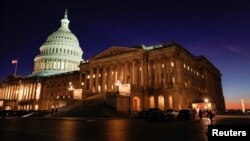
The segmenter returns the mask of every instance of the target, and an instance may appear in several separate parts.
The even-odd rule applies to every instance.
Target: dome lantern
[[[68,19],[68,11],[66,8],[65,11],[64,17],[61,21],[61,28],[60,26],[59,30],[69,31],[70,33],[69,25],[70,21]]]

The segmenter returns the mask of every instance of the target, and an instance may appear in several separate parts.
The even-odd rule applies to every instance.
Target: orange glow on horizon
[[[232,100],[228,100],[224,102],[226,103],[226,109],[242,109],[241,101],[239,100],[235,101],[237,100],[231,101]],[[250,109],[250,100],[248,99],[244,99],[245,110],[246,109]]]

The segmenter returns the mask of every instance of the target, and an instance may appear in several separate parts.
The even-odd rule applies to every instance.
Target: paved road
[[[160,122],[151,122],[144,120],[122,119],[90,119],[90,120],[75,118],[31,118],[11,118],[7,119],[0,119],[0,141],[16,141],[20,140],[31,141],[87,141],[136,141],[140,140],[145,141],[160,141],[164,140],[183,141],[207,141],[207,139],[204,128],[207,125],[203,125],[204,120],[186,121]],[[237,117],[233,117],[229,118],[226,116],[215,116],[217,117],[213,120],[218,123],[222,123],[230,119],[229,121],[244,122],[248,121],[250,119],[244,120],[247,118]]]

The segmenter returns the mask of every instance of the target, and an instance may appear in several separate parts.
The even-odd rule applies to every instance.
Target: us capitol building
[[[45,42],[40,48],[40,54],[35,57],[34,62],[35,63],[32,75],[26,76],[22,76],[8,75],[0,84],[0,110],[49,110],[54,107],[60,108],[71,105],[74,102],[83,100],[87,97],[102,93],[106,93],[106,104],[112,106],[119,111],[140,111],[145,109],[154,108],[166,109],[171,108],[178,110],[185,108],[200,109],[205,108],[221,112],[225,112],[225,105],[221,82],[221,73],[212,63],[203,56],[195,56],[180,45],[176,43],[168,43],[149,46],[141,45],[130,47],[113,46],[86,61],[82,59],[83,52],[76,37],[70,30],[68,17],[66,11],[64,17],[61,21],[61,27],[50,35]],[[209,100],[204,104],[204,99]]]

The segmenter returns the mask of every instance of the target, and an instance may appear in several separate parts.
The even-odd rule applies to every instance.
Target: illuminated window
[[[197,76],[199,76],[199,72],[197,70]]]
[[[90,75],[87,75],[87,79],[90,79]]]
[[[161,94],[158,98],[158,108],[162,110],[164,110],[164,98]]]
[[[140,66],[139,71],[141,71],[141,67]]]
[[[155,108],[155,105],[154,96],[150,96],[149,101],[149,108]]]
[[[162,64],[162,68],[164,68],[164,64]]]
[[[93,78],[95,78],[95,74],[94,73]]]
[[[174,67],[174,62],[171,62],[171,66]]]
[[[107,85],[105,83],[105,87],[104,85],[105,88],[105,92],[107,89]]]
[[[98,76],[101,77],[101,76],[100,72]]]
[[[84,82],[81,82],[81,85],[84,86]]]
[[[187,67],[188,71],[190,69],[188,65]]]
[[[69,82],[69,85],[72,85],[72,82]]]
[[[112,72],[112,76],[114,74],[113,70]]]
[[[169,96],[169,107],[172,108],[173,108],[173,101],[172,96]]]
[[[184,68],[186,68],[186,64],[184,64]]]
[[[185,86],[187,89],[188,84],[187,86],[187,82],[185,82]]]
[[[98,92],[101,92],[101,87],[102,86],[98,85]]]
[[[175,81],[175,78],[174,77],[172,79],[174,85]]]

